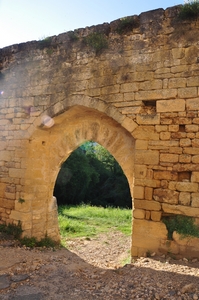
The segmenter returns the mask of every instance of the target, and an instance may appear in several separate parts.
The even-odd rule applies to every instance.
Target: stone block
[[[179,192],[174,191],[176,190],[172,190],[159,188],[158,189],[154,189],[153,198],[153,199],[157,201],[166,203],[177,204],[178,202],[179,196]]]
[[[154,130],[154,126],[147,126],[141,125],[139,126],[135,129],[133,133],[133,137],[136,139],[145,140],[159,140],[159,134]]]
[[[185,130],[188,134],[188,132],[193,133],[194,132],[198,132],[199,127],[197,127],[199,126],[194,124],[192,125],[185,125]]]
[[[187,192],[180,192],[179,197],[179,204],[189,206],[191,201],[191,194]]]
[[[146,91],[142,91],[136,92],[135,96],[135,100],[152,100],[167,99],[176,98],[177,94],[177,89],[158,89],[160,90]],[[161,112],[158,108],[157,111],[157,112]],[[159,102],[158,100],[157,103]]]
[[[183,147],[187,147],[191,146],[191,140],[188,138],[182,138],[184,139],[180,139],[180,146]]]
[[[170,78],[169,81],[169,88],[181,88],[181,87],[185,88],[186,86],[186,79],[184,78]]]
[[[150,188],[155,188],[160,186],[160,182],[161,181],[152,179],[144,178],[142,179],[135,179],[135,185],[143,186],[152,187]]]
[[[174,112],[185,111],[185,100],[181,99],[177,99],[173,100],[161,100],[157,101],[157,112],[161,113],[164,112]]]
[[[160,135],[160,140],[170,140],[171,134],[170,132],[161,132]]]
[[[143,220],[137,219],[133,221],[133,235],[139,237],[141,238],[139,239],[143,239],[143,243],[145,244],[145,238],[159,239],[167,239],[167,231],[166,227],[164,223],[145,220]],[[143,245],[140,245],[140,247],[143,247]]]
[[[126,93],[138,91],[138,84],[136,83],[130,82],[132,83],[125,83],[121,84],[120,89],[120,93]]]
[[[158,114],[139,114],[136,119],[137,123],[143,125],[153,125],[160,124],[160,115]]]
[[[145,210],[139,209],[135,209],[133,212],[133,218],[138,219],[144,219],[145,217]]]
[[[25,222],[29,222],[32,218],[32,213],[30,212],[24,212],[13,210],[12,209],[10,216],[11,219],[18,221]]]
[[[140,164],[153,165],[157,165],[159,162],[159,152],[154,150],[137,150],[135,156],[135,163]]]
[[[199,139],[197,138],[198,139],[194,138],[192,141],[192,147],[199,147]]]
[[[156,125],[155,128],[156,132],[166,132],[168,130],[168,126],[166,125]]]
[[[7,184],[2,182],[0,182],[0,199],[2,197],[3,199],[4,195],[6,188]]]
[[[151,187],[145,187],[145,191],[144,198],[147,200],[152,200],[153,192],[153,188]]]
[[[160,180],[164,179],[169,180],[177,180],[178,178],[178,173],[176,172],[168,171],[164,171],[154,170],[154,179],[158,179]]]
[[[173,147],[169,149],[169,153],[177,154],[181,154],[183,150],[181,147]]]
[[[146,220],[150,220],[151,216],[151,211],[146,211],[145,214],[145,218]]]
[[[191,178],[191,182],[195,182],[199,183],[199,172],[192,172]]]
[[[130,132],[133,132],[136,128],[138,125],[131,119],[127,117],[123,120],[123,121],[121,125]]]
[[[161,154],[160,155],[160,162],[167,162],[174,163],[178,162],[179,158],[179,155],[175,154],[168,154],[163,153]]]
[[[147,169],[148,168],[144,165],[140,165],[136,164],[135,167],[135,171],[134,169],[135,173],[135,178],[142,178],[142,179],[146,177]]]
[[[148,146],[148,141],[144,140],[136,140],[135,147],[136,149],[147,150]]]
[[[172,132],[178,132],[179,130],[179,125],[169,125],[169,131]]]
[[[199,155],[199,148],[188,147],[184,147],[183,152],[185,154],[186,154],[197,155],[195,156]]]
[[[24,176],[24,171],[25,170],[21,169],[10,168],[9,171],[9,175],[10,177],[23,178]]]
[[[184,49],[180,47],[181,48],[173,48],[172,50],[172,54],[174,59],[180,59],[184,57],[185,53]]]
[[[194,99],[187,99],[186,102],[186,108],[188,111],[197,110],[198,112],[198,98]]]
[[[139,90],[143,90],[146,91],[151,90],[162,89],[163,84],[161,79],[157,79],[157,80],[148,81],[140,82],[139,85]]]
[[[181,98],[192,98],[197,97],[197,87],[188,87],[184,88],[179,88],[178,91],[178,97]]]
[[[197,217],[198,219],[199,215],[199,209],[197,209],[194,207],[187,206],[181,205],[175,205],[166,203],[162,203],[162,209],[164,213],[174,214],[187,215],[185,216]]]
[[[197,192],[198,190],[198,183],[190,182],[177,182],[176,184],[176,188],[178,191],[189,192]]]
[[[179,155],[179,162],[182,163],[190,163],[191,161],[191,155],[187,154],[183,154]]]
[[[160,211],[151,211],[151,220],[156,222],[160,222],[162,214]]]
[[[160,211],[161,209],[161,204],[158,202],[151,200],[144,200],[134,199],[134,207],[137,209],[142,209],[150,211]]]
[[[191,206],[194,207],[199,208],[199,193],[192,193],[191,196]]]
[[[196,77],[191,77],[187,78],[187,87],[196,86],[198,86],[199,78],[199,76],[194,76]]]
[[[142,186],[134,186],[133,193],[134,198],[140,199],[144,199],[144,187]]]

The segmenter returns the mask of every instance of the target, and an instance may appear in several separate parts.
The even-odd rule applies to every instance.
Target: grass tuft
[[[89,46],[95,50],[96,54],[102,53],[101,52],[102,50],[108,48],[108,41],[105,35],[105,34],[95,32],[88,35],[88,36],[84,38],[85,43]]]

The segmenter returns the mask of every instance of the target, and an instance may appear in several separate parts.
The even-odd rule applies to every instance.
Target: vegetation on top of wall
[[[132,31],[132,29],[139,27],[139,21],[138,17],[134,16],[131,16],[127,17],[121,18],[119,23],[116,29],[116,31],[118,34],[122,34],[126,33],[130,31]]]
[[[50,37],[46,37],[38,41],[39,45],[39,47],[42,51],[42,49],[47,48],[51,45],[51,38]]]
[[[178,17],[183,20],[190,19],[194,19],[198,17],[199,15],[199,0],[190,0],[192,1],[188,1],[182,6]]]
[[[73,31],[69,31],[68,33],[67,31],[67,35],[68,35],[71,42],[75,42],[75,41],[79,40],[79,38],[77,34]]]
[[[194,219],[192,217],[180,215],[176,215],[174,216],[166,216],[162,218],[162,222],[166,225],[168,232],[168,239],[171,240],[172,240],[172,236],[174,231],[175,231],[183,237],[181,238],[184,238],[190,236],[195,237],[199,237],[199,227],[194,223]]]
[[[88,36],[84,38],[85,43],[89,46],[95,50],[96,54],[98,54],[104,49],[108,48],[108,41],[106,35],[102,33],[95,32],[88,35]]]

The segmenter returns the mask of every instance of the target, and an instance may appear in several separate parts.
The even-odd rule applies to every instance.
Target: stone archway
[[[17,202],[14,209],[11,213],[11,218],[21,220],[24,231],[24,235],[42,238],[46,234],[56,240],[59,240],[59,235],[57,213],[57,208],[54,202],[53,195],[54,186],[57,176],[62,164],[74,150],[86,141],[92,140],[100,144],[108,150],[115,158],[123,169],[128,181],[131,193],[133,196],[134,174],[134,139],[127,130],[114,120],[103,113],[93,109],[81,106],[74,106],[63,113],[54,118],[55,124],[52,128],[39,127],[29,140],[27,147],[27,157],[26,162],[28,167],[25,175],[24,184],[24,189],[20,196],[26,201],[22,204]]]

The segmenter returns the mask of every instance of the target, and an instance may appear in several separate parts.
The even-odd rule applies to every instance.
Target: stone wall
[[[61,165],[70,154],[74,150],[86,140],[94,140],[109,150],[115,157],[123,169],[127,177],[132,195],[133,205],[132,256],[139,256],[149,251],[164,252],[167,239],[167,229],[161,217],[180,214],[193,217],[199,225],[199,116],[198,112],[199,96],[199,46],[198,42],[199,20],[179,21],[177,17],[180,6],[165,9],[160,9],[105,24],[77,30],[48,38],[42,41],[34,41],[0,49],[0,203],[0,222],[22,222],[24,235],[42,237],[46,234],[59,240],[56,206],[52,205],[54,184]],[[54,126],[48,128],[42,121],[45,114],[54,119]],[[179,246],[177,254],[184,253]],[[197,251],[191,256],[198,256]]]

